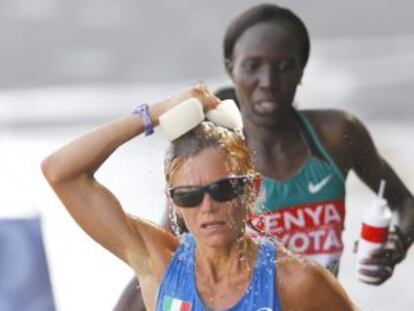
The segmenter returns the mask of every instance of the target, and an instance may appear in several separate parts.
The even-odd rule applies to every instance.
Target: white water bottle
[[[368,270],[376,269],[376,267],[365,265],[360,263],[360,260],[371,258],[373,253],[381,249],[387,241],[388,233],[392,217],[392,213],[388,207],[387,202],[383,197],[385,186],[385,180],[381,180],[378,194],[372,202],[370,206],[363,215],[362,226],[359,240],[357,254],[357,274],[360,281],[367,283],[374,283],[380,280],[374,277],[364,275],[359,273],[359,269],[364,269]]]

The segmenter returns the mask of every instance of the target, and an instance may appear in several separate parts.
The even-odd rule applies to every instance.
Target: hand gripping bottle
[[[357,274],[360,281],[367,283],[373,283],[379,280],[374,277],[364,275],[359,273],[359,269],[364,269],[368,270],[376,269],[376,267],[365,265],[360,263],[359,260],[370,258],[372,254],[381,249],[386,244],[389,229],[391,222],[392,214],[387,205],[387,201],[383,198],[385,187],[385,180],[381,180],[378,194],[372,202],[370,206],[363,216],[361,233],[358,244],[357,257],[358,262],[357,265]]]

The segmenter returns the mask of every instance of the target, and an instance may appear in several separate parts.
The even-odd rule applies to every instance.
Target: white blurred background
[[[73,222],[41,176],[39,164],[45,156],[69,140],[104,121],[129,113],[138,103],[155,101],[202,79],[212,88],[230,84],[223,67],[221,42],[226,26],[237,13],[259,1],[211,1],[53,0],[0,0],[0,217],[7,218],[39,214],[43,220],[43,233],[57,311],[111,310],[132,273],[123,263],[108,253],[83,233]],[[297,96],[298,106],[305,108],[337,108],[352,111],[367,125],[379,149],[410,189],[414,192],[414,166],[411,161],[414,155],[413,99],[414,95],[414,6],[410,1],[389,2],[384,0],[313,1],[270,1],[289,7],[303,19],[309,30],[312,40],[311,57]],[[162,161],[167,142],[157,133],[149,138],[141,137],[120,149],[102,168],[98,176],[120,199],[125,209],[158,222],[164,207]],[[408,257],[396,270],[393,278],[381,287],[371,287],[356,280],[354,255],[350,251],[358,233],[361,213],[373,195],[352,173],[347,182],[347,218],[344,239],[346,247],[339,278],[353,300],[364,310],[414,310],[410,280],[414,280],[414,252],[410,252]]]

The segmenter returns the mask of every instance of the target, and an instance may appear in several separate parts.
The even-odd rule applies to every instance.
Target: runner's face
[[[264,126],[271,126],[278,123],[291,109],[297,86],[301,79],[302,73],[300,58],[300,46],[298,41],[290,32],[288,27],[279,25],[275,23],[259,23],[246,30],[236,42],[228,69],[233,79],[243,115],[256,124]]]
[[[197,240],[211,247],[216,247],[227,246],[237,239],[244,231],[247,214],[247,210],[246,205],[241,202],[244,195],[240,195],[232,200],[224,202],[217,202],[211,197],[209,193],[205,193],[202,201],[197,207],[185,208],[175,206],[178,213],[182,216],[187,227]],[[171,187],[195,185],[198,186],[208,184],[220,179],[233,175],[227,166],[226,161],[227,154],[221,150],[214,148],[209,148],[202,151],[194,157],[187,159],[177,171],[173,175],[171,181]]]

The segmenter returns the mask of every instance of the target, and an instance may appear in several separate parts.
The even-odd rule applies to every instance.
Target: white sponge
[[[234,130],[238,129],[242,129],[243,126],[242,119],[240,112],[236,104],[233,100],[229,99],[227,100],[223,100],[218,106],[213,109],[208,111],[206,114],[206,118],[220,126]]]
[[[197,98],[191,98],[184,101],[178,105],[164,113],[159,118],[160,127],[161,127],[166,136],[169,141],[173,141],[191,130],[201,123],[204,119],[203,107],[201,103]]]

